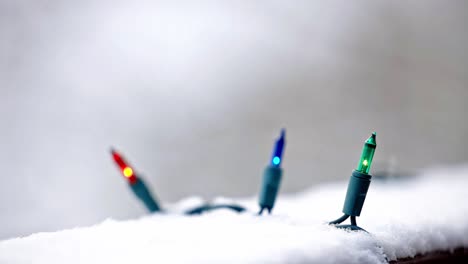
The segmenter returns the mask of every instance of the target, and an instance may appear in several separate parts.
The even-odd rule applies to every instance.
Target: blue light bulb
[[[282,129],[280,136],[275,143],[275,146],[274,146],[272,155],[271,164],[276,167],[279,167],[282,159],[282,156],[285,143],[285,129]]]
[[[275,142],[272,153],[271,157],[270,162],[264,171],[263,177],[262,184],[259,195],[259,203],[260,209],[259,214],[260,216],[265,208],[269,213],[271,213],[279,190],[283,171],[281,167],[282,157],[285,145],[285,129],[282,129],[279,138]]]

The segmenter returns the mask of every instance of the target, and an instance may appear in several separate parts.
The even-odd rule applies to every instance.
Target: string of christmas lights
[[[361,156],[357,168],[353,172],[349,181],[343,209],[344,216],[328,223],[336,227],[349,230],[357,230],[366,231],[357,225],[356,218],[360,216],[370,183],[372,177],[369,173],[372,163],[376,147],[376,134],[374,131],[371,136],[365,141]],[[279,190],[283,172],[281,166],[285,144],[285,129],[282,129],[279,137],[276,141],[273,150],[270,163],[265,169],[263,175],[262,183],[259,195],[259,205],[260,209],[258,213],[260,216],[266,209],[270,215],[273,209]],[[116,164],[125,178],[126,178],[130,188],[137,198],[139,198],[151,213],[163,212],[157,201],[147,187],[143,180],[136,174],[134,169],[130,166],[120,154],[111,148],[111,153]],[[189,210],[183,213],[187,215],[201,214],[208,211],[220,209],[229,209],[239,213],[247,210],[243,207],[235,204],[213,204],[207,203]],[[350,218],[351,225],[338,225]]]

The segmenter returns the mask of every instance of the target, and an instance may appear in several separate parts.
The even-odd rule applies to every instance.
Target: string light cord
[[[367,233],[368,233],[367,231],[357,225],[356,218],[355,216],[353,216],[345,215],[340,218],[334,221],[328,223],[331,225],[335,226],[336,228],[349,230],[356,231],[363,231]],[[351,224],[349,225],[338,225],[345,221],[345,220],[350,217]]]
[[[349,218],[349,215],[345,215],[347,214],[344,215],[341,217],[333,221],[329,222],[330,225],[334,225],[342,223],[344,221]]]
[[[263,211],[266,209],[268,212],[268,214],[271,214],[272,209],[268,207],[261,207],[261,208],[258,213],[258,215],[262,215]]]
[[[246,211],[247,210],[243,207],[239,205],[231,204],[219,204],[215,205],[209,204],[205,204],[198,207],[196,207],[185,212],[183,213],[186,215],[196,215],[215,210],[222,209],[228,209],[236,212],[239,213]]]

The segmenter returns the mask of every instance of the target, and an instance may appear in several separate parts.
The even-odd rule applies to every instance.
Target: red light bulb
[[[128,165],[122,156],[113,149],[111,149],[111,153],[115,162],[119,167],[123,175],[130,183],[130,184],[134,184],[137,180],[137,178],[134,173],[133,169]]]

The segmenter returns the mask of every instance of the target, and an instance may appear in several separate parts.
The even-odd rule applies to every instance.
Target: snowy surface
[[[371,233],[349,232],[333,228],[324,223],[340,216],[347,182],[322,185],[294,195],[280,195],[273,215],[260,217],[256,216],[257,207],[255,198],[235,201],[249,207],[249,212],[241,214],[223,210],[192,217],[181,216],[178,212],[200,203],[202,199],[190,198],[173,205],[165,205],[171,209],[171,214],[149,216],[129,221],[108,220],[94,226],[50,233],[41,233],[0,242],[0,263],[217,263],[381,263],[435,250],[450,250],[459,247],[468,247],[468,204],[465,199],[468,188],[468,168],[441,169],[429,171],[418,177],[407,180],[380,181],[373,179],[362,214],[357,223]]]

